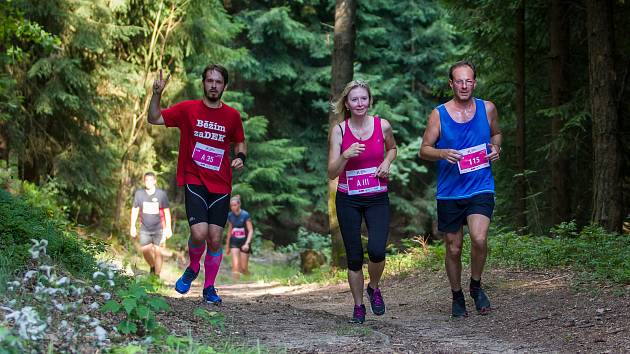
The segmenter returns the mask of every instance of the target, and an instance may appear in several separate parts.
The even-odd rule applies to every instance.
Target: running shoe
[[[370,302],[372,314],[379,316],[384,314],[386,309],[384,301],[381,292],[379,288],[373,289],[368,285],[366,289]]]
[[[209,286],[203,290],[203,297],[205,301],[209,304],[213,304],[217,305],[221,303],[222,299],[217,295],[216,290],[214,286]]]
[[[186,294],[189,290],[193,281],[197,278],[198,274],[198,272],[196,273],[189,267],[188,266],[182,276],[178,279],[175,285],[175,289],[178,293],[182,294]]]
[[[365,320],[366,310],[366,308],[364,304],[359,305],[355,305],[354,307],[352,319],[348,322],[350,323],[359,324],[363,324]]]
[[[468,313],[466,309],[465,298],[463,296],[459,297],[453,298],[452,305],[452,317],[457,318],[461,318],[468,317]]]
[[[473,299],[477,311],[480,315],[484,315],[490,313],[491,307],[489,300],[484,291],[481,287],[470,287],[470,295]]]
[[[155,267],[150,267],[150,273],[151,275],[155,275],[156,274],[155,269]]]

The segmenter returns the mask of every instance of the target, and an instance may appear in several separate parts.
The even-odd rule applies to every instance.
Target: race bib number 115
[[[463,174],[475,171],[484,168],[491,166],[486,157],[487,154],[486,149],[486,144],[481,144],[476,146],[465,149],[457,151],[463,156],[458,162],[458,166],[460,174]]]

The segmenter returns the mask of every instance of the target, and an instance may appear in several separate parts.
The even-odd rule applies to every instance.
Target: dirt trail
[[[490,270],[483,278],[495,311],[486,316],[475,315],[472,300],[466,298],[471,317],[464,319],[450,319],[450,294],[443,271],[426,271],[399,279],[385,279],[381,287],[388,309],[385,315],[377,317],[369,312],[364,326],[347,324],[353,306],[347,284],[324,286],[311,285],[292,286],[264,283],[244,283],[217,287],[225,303],[207,308],[225,314],[225,330],[216,334],[247,345],[259,345],[275,350],[310,353],[369,352],[398,353],[443,352],[630,352],[630,321],[627,316],[630,305],[630,289],[601,287],[594,285],[571,289],[569,275],[557,273],[512,272],[504,270]],[[195,307],[206,306],[200,298],[201,286],[198,280],[188,295],[182,296],[173,292],[169,300],[172,310],[159,319],[174,333],[185,335],[190,330],[200,340],[208,337],[208,327],[200,323],[193,313]]]

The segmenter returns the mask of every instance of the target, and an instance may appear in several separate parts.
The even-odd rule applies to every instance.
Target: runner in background
[[[471,241],[471,275],[469,291],[479,314],[486,314],[490,309],[490,303],[481,285],[481,278],[487,254],[487,235],[494,207],[494,198],[495,188],[490,162],[498,160],[501,150],[502,137],[499,125],[497,109],[492,102],[474,98],[473,93],[476,86],[476,73],[474,65],[467,61],[461,61],[452,65],[449,71],[449,84],[453,92],[453,99],[435,108],[430,114],[419,153],[421,158],[431,161],[437,161],[438,169],[437,194],[438,230],[444,233],[446,250],[445,265],[452,292],[452,317],[466,317],[468,314],[461,285],[461,255],[463,239],[463,225],[468,225]]]
[[[226,253],[232,255],[232,273],[233,279],[238,280],[241,274],[249,274],[248,269],[248,265],[249,257],[252,252],[251,248],[251,244],[254,232],[252,220],[248,212],[241,208],[241,199],[239,194],[231,198],[230,203],[231,212],[228,215],[228,226],[226,240]]]
[[[202,255],[206,253],[204,263],[205,277],[202,295],[207,303],[219,304],[223,301],[216,292],[215,281],[221,262],[223,254],[221,239],[229,210],[229,197],[232,187],[232,169],[242,169],[246,159],[246,145],[240,113],[235,109],[222,102],[221,98],[229,80],[228,71],[222,65],[212,64],[206,67],[200,77],[204,95],[201,100],[191,100],[178,103],[164,110],[160,110],[161,95],[169,79],[164,79],[160,70],[159,78],[153,83],[153,95],[149,106],[148,121],[152,124],[178,128],[180,132],[180,140],[177,173],[177,184],[185,187],[186,212],[191,231],[191,235],[188,245],[190,263],[175,285],[175,290],[182,294],[187,293],[200,272],[200,262]],[[234,158],[230,160],[230,147],[234,145]]]
[[[150,273],[159,277],[163,263],[162,256],[162,247],[166,239],[172,237],[171,224],[171,217],[168,199],[166,193],[162,190],[156,187],[157,182],[155,174],[151,172],[146,172],[143,179],[146,188],[140,189],[135,192],[133,206],[131,211],[130,230],[131,237],[135,238],[137,234],[136,224],[139,216],[141,225],[139,241],[144,258],[149,265],[150,269]]]
[[[342,114],[345,120],[332,128],[329,144],[328,177],[332,179],[339,177],[338,189],[336,195],[336,211],[348,261],[348,279],[354,301],[354,308],[351,323],[364,323],[366,310],[363,300],[363,249],[361,241],[361,226],[364,219],[368,230],[368,263],[369,283],[366,288],[372,311],[375,315],[383,315],[386,309],[379,284],[385,265],[385,251],[388,238],[390,215],[390,206],[387,189],[390,166],[397,154],[396,144],[391,125],[387,120],[367,114],[373,100],[368,84],[363,81],[351,81],[346,85],[340,97],[333,105],[335,113]]]

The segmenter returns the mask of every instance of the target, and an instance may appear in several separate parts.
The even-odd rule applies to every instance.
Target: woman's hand
[[[365,149],[365,144],[362,144],[355,142],[346,150],[341,154],[342,157],[347,160],[353,157],[355,157],[361,154]]]
[[[379,165],[375,173],[375,176],[379,178],[386,178],[389,176],[391,163],[386,159]]]

